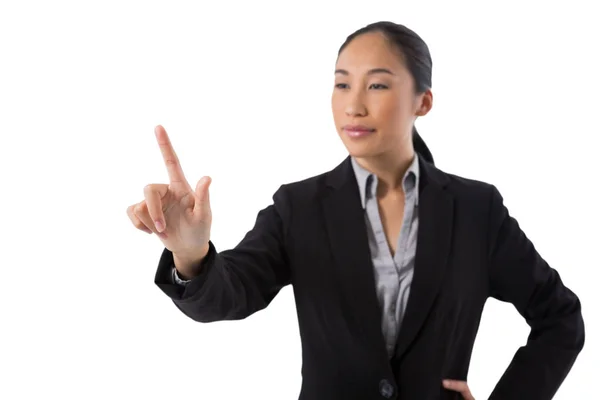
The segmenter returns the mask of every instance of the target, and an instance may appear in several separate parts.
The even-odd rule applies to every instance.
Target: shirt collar
[[[366,202],[368,198],[376,193],[377,183],[377,176],[376,176],[358,164],[354,157],[351,157],[352,165],[359,189],[360,196],[363,209],[366,207]],[[415,152],[415,155],[403,178],[403,184],[406,195],[413,190],[415,194],[415,204],[418,205],[419,199],[419,193],[418,189],[420,172],[418,155]]]

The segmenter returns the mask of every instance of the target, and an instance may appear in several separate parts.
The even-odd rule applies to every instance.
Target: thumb
[[[210,177],[205,176],[199,180],[196,186],[195,192],[196,196],[196,203],[194,208],[202,207],[202,208],[210,206],[209,197],[209,187],[212,181]]]

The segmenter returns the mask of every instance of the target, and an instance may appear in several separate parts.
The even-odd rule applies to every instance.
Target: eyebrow
[[[392,75],[396,75],[390,70],[385,68],[376,68],[369,70],[367,73],[367,75],[379,74],[380,73]],[[334,74],[349,75],[349,71],[342,69],[336,69]]]

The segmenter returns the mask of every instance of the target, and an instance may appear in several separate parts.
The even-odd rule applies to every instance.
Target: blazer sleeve
[[[584,344],[584,325],[581,312],[581,305],[577,296],[563,284],[557,271],[551,268],[538,253],[531,242],[520,228],[518,223],[509,213],[498,190],[492,186],[491,204],[489,220],[490,246],[490,295],[498,300],[512,303],[518,311],[525,319],[531,329],[526,345],[519,348],[491,395],[490,400],[514,400],[518,399],[539,400],[550,400],[555,394],[569,372]]]
[[[208,322],[243,319],[265,308],[285,285],[290,284],[291,276],[288,257],[286,253],[284,226],[289,226],[290,206],[283,186],[273,195],[273,203],[259,212],[253,227],[235,248],[219,252],[211,241],[209,251],[203,262],[200,275],[192,279],[185,285],[178,285],[172,278],[172,270],[174,266],[173,254],[165,248],[160,259],[154,282],[174,303],[185,315],[198,322]]]

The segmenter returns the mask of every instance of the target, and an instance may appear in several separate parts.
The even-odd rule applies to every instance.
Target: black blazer
[[[418,242],[414,275],[406,312],[397,343],[397,356],[389,362],[381,329],[381,313],[377,298],[366,228],[357,185],[349,157],[332,171],[303,181],[281,186],[273,197],[274,203],[259,212],[255,225],[234,249],[217,252],[212,243],[201,273],[184,288],[171,282],[172,254],[164,249],[154,281],[185,315],[199,322],[242,319],[266,307],[285,285],[292,284],[296,302],[303,356],[301,400],[370,400],[391,398],[409,400],[459,399],[459,394],[443,389],[443,378],[466,380],[472,351],[484,304],[489,297],[512,303],[532,328],[526,347],[520,348],[490,398],[508,400],[551,399],[571,368],[584,343],[584,329],[579,298],[562,283],[558,273],[545,262],[508,212],[497,189],[492,185],[447,174],[420,158],[421,169]],[[259,399],[260,393],[248,394]]]

